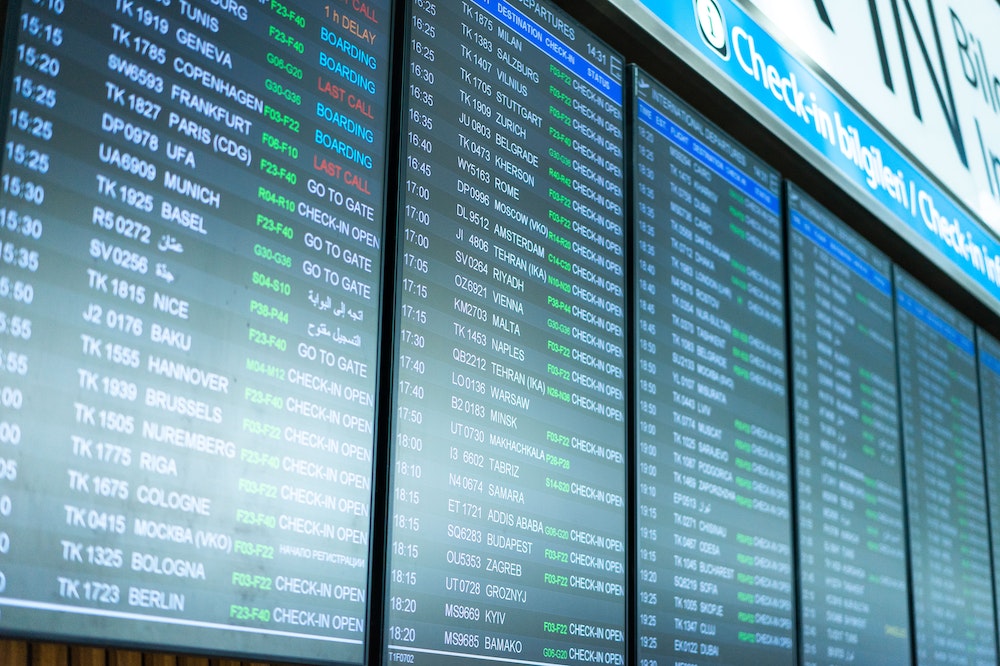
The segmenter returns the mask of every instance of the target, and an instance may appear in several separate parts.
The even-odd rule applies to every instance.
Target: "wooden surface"
[[[143,666],[177,666],[176,660],[175,656],[158,654],[151,655],[146,655],[145,657]]]
[[[26,643],[17,641],[2,641],[0,644],[0,663],[5,665],[9,664],[12,666],[27,666],[28,662],[28,646]]]
[[[107,666],[107,653],[104,649],[84,647],[73,647],[70,651],[70,666]]]
[[[0,666],[272,666],[262,662],[246,662],[228,659],[211,659],[206,657],[180,656],[165,654],[144,653],[137,651],[71,646],[47,643],[30,643],[22,641],[0,640]]]
[[[138,652],[117,650],[113,650],[109,655],[109,659],[108,666],[142,666],[142,655]]]
[[[182,656],[177,658],[177,666],[212,666],[210,660],[207,658]]]

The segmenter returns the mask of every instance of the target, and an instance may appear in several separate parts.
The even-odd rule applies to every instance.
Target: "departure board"
[[[777,173],[707,122],[638,69],[635,76],[635,224],[638,481],[638,657],[643,666],[691,664],[791,664],[795,660],[787,392],[780,180]]]
[[[390,662],[433,664],[467,663],[467,654],[484,663],[557,664],[584,661],[624,664],[626,516],[622,65],[618,57],[552,5],[534,0],[462,0],[452,3],[412,1],[409,8],[401,221],[395,405],[391,450],[390,554],[387,569],[386,659]]]
[[[17,43],[10,45],[0,210],[0,422],[0,631],[6,634],[56,634],[62,639],[136,644],[310,661],[361,663],[365,649],[374,413],[378,343],[390,18],[389,0],[342,3],[219,1],[48,0],[12,4],[7,20],[17,28]]]
[[[977,337],[979,360],[979,380],[985,454],[988,505],[990,518],[991,550],[994,560],[994,591],[1000,589],[1000,567],[995,566],[1000,554],[1000,341],[981,329],[977,329]],[[1000,613],[1000,601],[994,594],[994,613]]]
[[[930,290],[897,267],[895,271],[897,339],[902,415],[914,630],[914,646],[917,664],[960,663],[983,665],[997,663],[990,550],[973,325]]]
[[[872,663],[907,665],[911,663],[901,444],[893,311],[891,261],[794,186],[788,183],[789,238],[798,555],[800,587],[801,663],[805,666],[824,664]]]

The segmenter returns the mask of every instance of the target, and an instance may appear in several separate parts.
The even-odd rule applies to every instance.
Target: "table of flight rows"
[[[160,642],[305,658],[316,640],[338,660],[361,660],[366,627],[376,356],[381,291],[386,108],[391,15],[390,2],[344,3],[292,9],[282,2],[24,2],[19,10],[3,168],[2,366],[5,395],[4,510],[3,625],[37,632],[41,613],[59,612],[65,635],[91,638],[93,622],[124,623],[155,619]]]
[[[33,0],[18,8],[0,190],[0,627],[28,634],[57,612],[62,637],[134,642],[137,623],[157,627],[153,643],[237,654],[362,663],[367,649],[370,575],[385,577],[384,661],[410,663],[626,663],[628,567],[636,569],[636,656],[640,664],[822,663],[996,660],[993,601],[982,440],[996,429],[1000,346],[792,185],[787,185],[788,222],[784,231],[781,176],[637,68],[627,89],[622,58],[561,10],[533,0],[411,0],[405,13],[399,193],[385,191],[393,2],[346,0],[302,8],[285,1]],[[386,571],[369,571],[376,417],[388,433],[390,477]],[[392,411],[376,416],[378,353],[392,339]],[[384,234],[398,236],[397,284],[382,288]],[[635,501],[637,549],[629,553],[627,519]],[[397,232],[385,230],[387,196],[397,209]],[[629,470],[625,444],[634,426],[636,468]],[[628,292],[635,293],[634,334],[626,324]],[[392,304],[395,326],[383,332],[380,312]],[[634,233],[626,233],[627,198],[634,200]],[[636,415],[630,425],[626,395],[634,389]]]

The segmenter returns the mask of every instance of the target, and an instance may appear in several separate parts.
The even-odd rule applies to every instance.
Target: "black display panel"
[[[986,468],[987,494],[990,522],[991,545],[994,564],[994,613],[1000,612],[1000,602],[995,593],[1000,587],[1000,567],[995,566],[1000,554],[1000,341],[981,329],[977,329],[977,346],[979,358],[979,380]]]
[[[637,69],[635,77],[635,261],[638,437],[638,657],[643,666],[674,664],[791,664],[795,661],[788,422],[780,180],[777,173],[696,114],[680,100]]]
[[[10,45],[0,211],[0,388],[4,401],[0,426],[0,632],[308,661],[362,662],[366,635],[371,491],[383,227],[386,112],[391,16],[389,0],[347,3],[47,0],[12,4],[7,21],[16,25],[17,43]]]
[[[397,307],[397,389],[392,438],[391,530],[387,593],[386,660],[424,664],[467,663],[467,654],[481,662],[556,663],[596,660],[624,664],[626,526],[622,67],[619,58],[554,6],[532,0],[464,0],[453,3],[410,2],[401,216],[400,296]]]
[[[917,664],[960,663],[984,665],[997,662],[989,533],[973,326],[970,321],[897,266],[895,270],[897,339],[904,446],[905,493],[909,535],[914,642]]]
[[[854,663],[911,664],[899,407],[893,313],[891,261],[794,186],[788,183],[789,259],[791,302],[798,559],[800,587],[801,663],[805,666]]]

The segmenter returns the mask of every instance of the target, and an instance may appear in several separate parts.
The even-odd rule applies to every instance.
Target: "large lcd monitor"
[[[908,665],[911,661],[906,535],[903,505],[902,460],[891,266],[889,259],[790,182],[787,186],[796,489],[800,613],[802,637],[800,647],[802,665],[868,663]]]
[[[10,3],[7,25],[16,39],[5,48],[3,157],[0,174],[0,470],[0,633],[300,661],[361,663],[365,654],[383,230],[385,150],[392,2],[380,0],[359,3],[46,0]]]
[[[1000,589],[1000,569],[995,564],[1000,554],[1000,341],[982,329],[977,329],[977,342],[979,366],[979,381],[982,416],[986,479],[992,554],[994,563],[993,571],[994,581],[994,610],[1000,609],[997,601],[996,590]]]
[[[980,665],[996,664],[997,655],[989,532],[974,325],[965,317],[920,282],[896,266],[895,273],[897,339],[904,451],[915,656],[918,664],[961,663]]]
[[[708,122],[640,69],[634,70],[634,269],[637,432],[636,470],[637,536],[637,657],[644,666],[675,664],[793,664],[795,659],[795,621],[785,324],[781,183],[777,172]]]
[[[626,559],[624,173],[623,67],[620,57],[551,3],[528,0],[468,0],[452,3],[409,2],[400,203],[400,243],[391,452],[390,530],[385,632],[387,663],[445,664],[488,663],[560,664],[587,661],[624,664]]]

